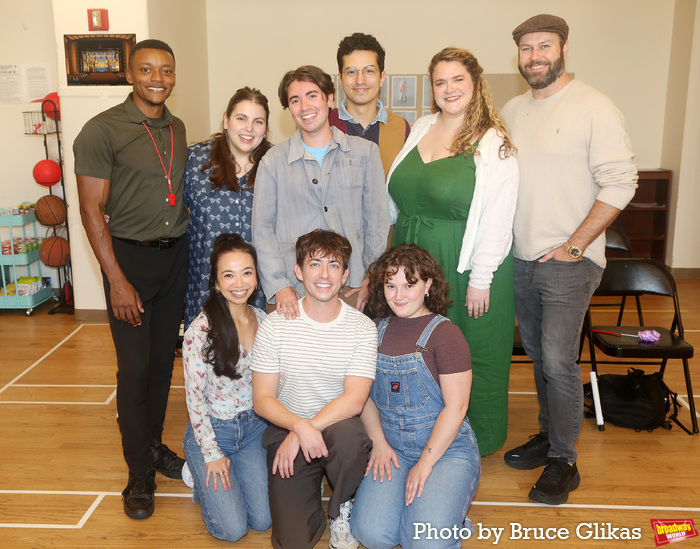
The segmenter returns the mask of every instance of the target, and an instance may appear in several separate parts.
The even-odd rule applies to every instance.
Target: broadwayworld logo
[[[656,547],[699,536],[695,527],[692,519],[682,520],[667,520],[651,519],[651,525],[654,530]]]

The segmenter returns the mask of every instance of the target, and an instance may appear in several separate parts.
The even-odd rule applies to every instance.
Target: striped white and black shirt
[[[280,374],[277,398],[289,411],[304,419],[311,419],[328,403],[343,394],[345,376],[375,378],[377,347],[377,331],[373,322],[363,314],[341,301],[341,310],[336,319],[327,323],[316,322],[307,316],[303,309],[303,298],[299,302],[300,316],[293,320],[288,320],[282,315],[274,313],[265,318],[258,330],[253,350],[251,369],[257,373]]]

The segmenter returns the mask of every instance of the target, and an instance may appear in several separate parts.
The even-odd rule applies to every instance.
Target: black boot
[[[125,489],[122,493],[123,497],[123,503],[125,514],[130,518],[138,520],[149,518],[154,513],[154,494],[156,486],[155,479],[155,470],[140,473],[135,473],[129,472],[129,480]]]
[[[160,441],[153,441],[151,444],[151,450],[153,454],[155,470],[169,478],[178,479],[182,479],[182,470],[185,460],[177,456],[177,454]]]

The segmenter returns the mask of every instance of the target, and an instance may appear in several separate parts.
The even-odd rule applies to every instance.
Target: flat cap
[[[569,28],[565,20],[556,16],[548,14],[538,14],[528,19],[513,30],[512,35],[516,45],[519,45],[519,41],[522,36],[528,33],[537,32],[551,32],[559,34],[565,42],[568,38]]]

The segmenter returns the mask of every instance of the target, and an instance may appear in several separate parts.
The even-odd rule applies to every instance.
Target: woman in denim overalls
[[[467,512],[480,478],[480,458],[474,434],[466,417],[472,378],[468,347],[460,330],[441,315],[446,310],[448,288],[440,269],[430,253],[412,244],[405,244],[386,251],[370,269],[370,308],[384,318],[378,323],[379,349],[376,376],[368,402],[361,416],[374,445],[365,477],[357,491],[351,521],[352,534],[368,549],[390,548],[400,544],[404,548],[436,547],[457,548],[474,532]]]

